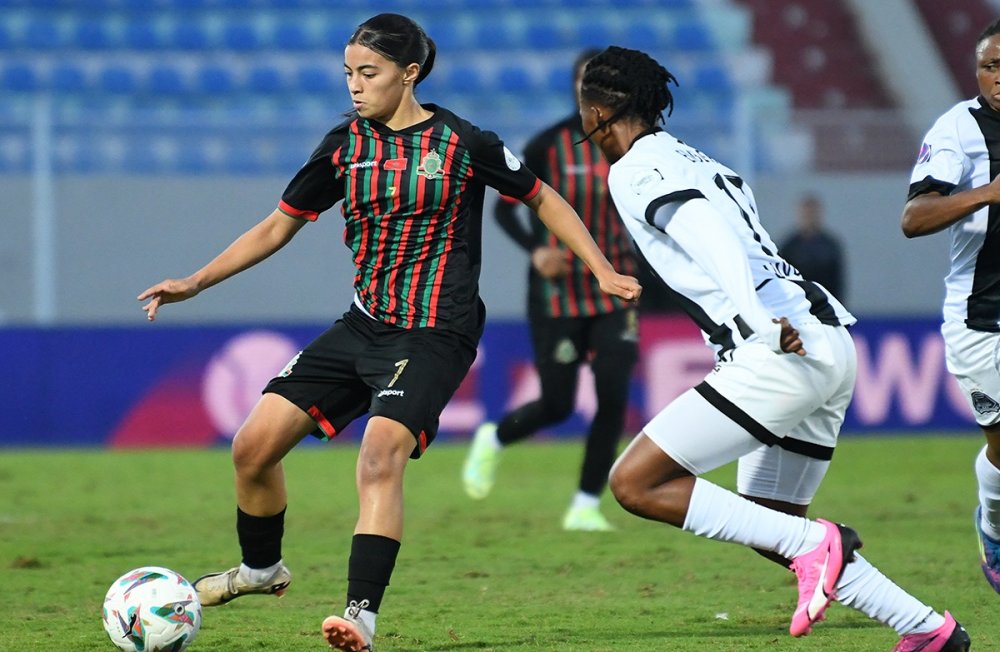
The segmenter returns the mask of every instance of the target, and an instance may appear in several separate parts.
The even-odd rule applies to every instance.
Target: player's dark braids
[[[976,40],[976,44],[977,46],[983,41],[995,35],[1000,34],[1000,19],[997,19],[985,28]]]
[[[651,127],[664,121],[663,112],[672,113],[673,99],[669,84],[679,85],[676,78],[660,64],[643,52],[615,46],[611,46],[590,60],[583,77],[581,95],[584,100],[605,105],[613,110],[612,116],[598,124],[595,131],[623,118],[634,117]]]

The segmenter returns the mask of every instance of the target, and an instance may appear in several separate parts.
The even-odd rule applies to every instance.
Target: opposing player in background
[[[857,356],[847,327],[856,320],[828,290],[808,281],[778,255],[774,243],[761,224],[752,191],[738,174],[660,128],[663,111],[672,110],[671,73],[642,52],[612,46],[589,61],[581,88],[581,113],[585,131],[610,160],[609,189],[644,262],[671,288],[717,354],[716,367],[703,381],[668,405],[645,426],[615,463],[610,480],[611,491],[625,509],[642,517],[663,522],[707,538],[752,546],[797,574],[799,598],[789,629],[793,636],[806,635],[835,598],[892,627],[902,636],[895,651],[967,651],[970,638],[949,613],[940,614],[896,586],[856,552],[862,543],[853,529],[827,521],[804,518],[829,465],[855,382]],[[738,458],[738,496],[698,476]]]
[[[185,300],[268,257],[289,242],[303,226],[340,201],[346,223],[345,238],[356,264],[355,297],[347,312],[292,360],[269,385],[233,441],[237,502],[237,532],[243,556],[240,566],[199,578],[194,585],[204,606],[213,606],[252,593],[282,594],[292,580],[281,553],[287,495],[281,460],[306,434],[332,439],[358,416],[370,414],[359,452],[355,479],[360,509],[350,550],[345,616],[330,616],[321,624],[324,638],[335,650],[372,650],[377,615],[399,551],[403,528],[403,475],[408,459],[420,457],[436,435],[439,415],[473,363],[486,312],[479,296],[482,202],[486,184],[525,203],[594,270],[602,289],[630,301],[642,291],[635,279],[615,272],[569,205],[514,157],[495,134],[483,131],[445,109],[416,101],[413,89],[430,73],[435,57],[434,43],[414,21],[396,14],[380,14],[359,25],[345,49],[344,70],[355,113],[330,131],[287,187],[276,210],[236,240],[209,264],[187,278],[163,281],[138,295],[151,321],[163,304]]]
[[[604,531],[614,529],[598,508],[624,425],[630,378],[637,356],[638,323],[635,305],[601,292],[595,275],[538,220],[523,220],[515,200],[502,197],[497,203],[496,218],[505,232],[530,254],[528,293],[528,315],[541,391],[540,397],[505,414],[498,423],[484,423],[476,432],[462,472],[466,493],[477,500],[486,497],[494,485],[500,454],[505,447],[528,438],[542,428],[567,420],[574,410],[580,367],[588,362],[594,375],[597,409],[588,431],[577,491],[561,523],[566,530]],[[582,218],[592,236],[617,270],[634,275],[635,263],[630,242],[607,191],[607,163],[599,149],[584,138],[578,110],[570,116],[543,130],[528,142],[523,157],[528,167],[564,197]],[[585,64],[598,50],[583,51],[574,64],[574,94],[578,93]]]
[[[965,394],[987,442],[975,460],[979,500],[975,513],[982,569],[992,589],[1000,593],[1000,189],[1000,50],[1000,19],[987,27],[977,39],[975,50],[979,96],[957,104],[938,119],[926,135],[911,177],[908,198],[902,213],[902,230],[908,238],[924,236],[948,229],[951,241],[951,268],[945,279],[946,290],[941,331],[945,344],[947,369],[954,375]]]

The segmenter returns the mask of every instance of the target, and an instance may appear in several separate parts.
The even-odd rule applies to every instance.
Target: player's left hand
[[[601,290],[607,294],[619,297],[627,301],[634,302],[638,301],[642,291],[642,287],[637,279],[633,277],[616,273],[614,273],[605,279],[603,277],[600,281]]]
[[[805,356],[806,352],[798,331],[794,328],[786,317],[782,317],[779,319],[772,319],[773,323],[780,324],[781,328],[780,341],[781,350],[786,353],[793,353],[800,356]]]

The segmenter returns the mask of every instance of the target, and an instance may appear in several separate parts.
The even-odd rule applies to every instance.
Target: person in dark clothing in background
[[[843,249],[838,238],[825,229],[823,222],[822,205],[818,197],[812,193],[801,197],[798,208],[796,229],[779,246],[780,254],[789,262],[796,267],[805,279],[818,283],[843,300],[846,294]]]

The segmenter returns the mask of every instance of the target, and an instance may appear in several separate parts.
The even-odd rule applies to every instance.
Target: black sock
[[[377,613],[390,579],[400,547],[400,542],[380,535],[364,534],[353,535],[348,574],[347,607],[353,601],[367,600],[368,604],[364,609]]]
[[[275,515],[262,517],[250,515],[244,512],[238,506],[237,511],[237,533],[242,552],[242,562],[248,567],[258,569],[267,568],[276,564],[281,560],[281,544],[283,536],[285,509]]]

